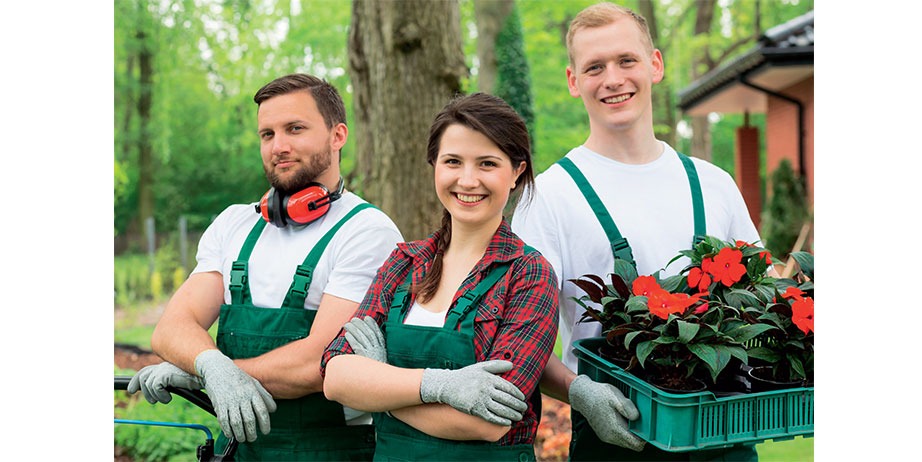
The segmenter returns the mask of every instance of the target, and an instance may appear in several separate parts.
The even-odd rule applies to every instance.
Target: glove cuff
[[[440,369],[425,368],[423,372],[420,387],[420,398],[423,403],[439,403],[440,388],[442,373],[446,370]]]
[[[583,406],[586,402],[585,396],[589,390],[587,388],[594,382],[586,375],[578,375],[571,383],[568,390],[568,397],[571,408],[579,412],[583,412],[584,407]]]
[[[200,377],[204,378],[209,365],[217,361],[232,361],[228,357],[223,354],[219,349],[209,349],[203,351],[197,355],[194,361],[194,366],[196,371]]]

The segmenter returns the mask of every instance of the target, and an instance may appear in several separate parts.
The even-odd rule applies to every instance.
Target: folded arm
[[[372,412],[383,412],[390,411],[392,416],[429,435],[446,439],[498,441],[512,427],[493,424],[483,419],[457,410],[446,404],[424,404],[419,394],[424,370],[400,368],[354,354],[342,354],[334,357],[327,362],[324,389],[327,399],[337,401],[351,408]]]

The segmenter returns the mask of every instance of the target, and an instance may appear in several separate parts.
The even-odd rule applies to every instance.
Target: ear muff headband
[[[341,197],[344,187],[344,179],[340,178],[338,190],[332,193],[323,185],[319,183],[311,183],[305,188],[290,196],[279,194],[275,188],[271,188],[263,197],[257,207],[257,212],[261,214],[264,220],[278,227],[289,225],[295,226],[308,224],[322,217],[329,210],[331,203]]]

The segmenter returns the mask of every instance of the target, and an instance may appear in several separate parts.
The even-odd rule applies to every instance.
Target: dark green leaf
[[[634,296],[629,299],[626,304],[625,308],[628,313],[641,312],[641,313],[650,311],[647,305],[647,297],[643,296]]]
[[[700,325],[687,322],[680,320],[678,321],[679,327],[679,342],[687,343],[693,340],[698,333],[698,331],[701,327]]]
[[[791,257],[796,261],[804,275],[811,280],[814,280],[814,256],[807,252],[800,251],[791,253]]]
[[[614,273],[622,278],[625,284],[628,286],[638,277],[637,271],[634,265],[627,261],[622,259],[616,258],[614,262]]]
[[[760,304],[759,299],[751,293],[745,290],[739,289],[732,289],[726,293],[726,303],[731,306],[738,308],[741,308],[745,306],[759,306]]]
[[[670,292],[676,292],[679,288],[685,281],[686,277],[682,275],[674,275],[660,281],[660,286],[664,289]]]
[[[636,352],[636,356],[640,366],[642,367],[646,359],[653,351],[655,346],[652,341],[644,341],[637,345]]]
[[[778,329],[768,324],[763,324],[746,324],[725,333],[733,338],[740,343],[745,343],[763,333],[769,330]]]
[[[775,363],[781,360],[782,356],[778,353],[771,349],[763,347],[757,347],[747,350],[747,352],[749,357],[761,360],[770,363]]]
[[[711,373],[713,380],[716,380],[717,373],[723,368],[720,364],[722,360],[717,348],[713,346],[704,344],[689,344],[688,348],[692,353],[703,361]],[[731,356],[727,352],[725,361],[723,361],[723,365],[725,366]]]

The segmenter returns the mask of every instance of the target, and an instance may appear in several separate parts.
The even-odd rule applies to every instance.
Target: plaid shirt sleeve
[[[406,276],[406,268],[409,263],[406,256],[399,249],[395,249],[378,271],[362,302],[356,311],[354,317],[362,319],[366,316],[372,316],[381,327],[384,323],[396,289]],[[320,370],[321,377],[325,377],[325,369],[329,359],[342,354],[351,354],[355,352],[345,339],[345,330],[343,328],[326,348],[321,359]]]
[[[481,319],[489,318],[493,312],[500,322],[481,322],[475,334],[475,348],[478,352],[478,358],[485,360],[501,359],[511,361],[516,367],[501,376],[514,384],[529,398],[536,391],[545,366],[553,350],[557,335],[558,295],[556,276],[551,266],[544,257],[535,252],[517,259],[501,282],[504,286],[495,288],[496,296],[485,298],[480,315]],[[539,418],[533,405],[529,402],[529,408],[523,418],[500,440],[500,444],[533,444]]]

